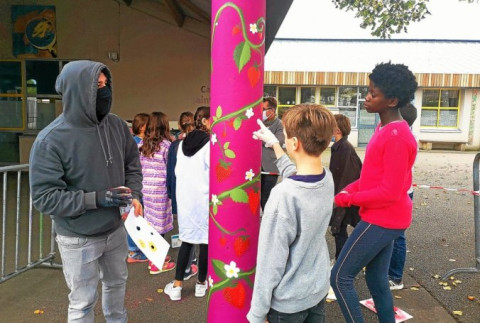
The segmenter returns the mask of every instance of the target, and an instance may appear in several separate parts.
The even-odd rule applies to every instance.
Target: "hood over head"
[[[188,134],[187,135],[183,141],[182,147],[182,151],[185,155],[186,156],[190,157],[196,154],[203,146],[209,142],[209,135],[207,132],[200,130],[194,130]]]
[[[55,88],[58,93],[62,95],[63,113],[65,119],[68,123],[82,128],[93,127],[99,124],[101,120],[98,120],[96,108],[97,102],[98,80],[100,73],[103,72],[107,78],[107,86],[111,92],[113,93],[111,72],[104,63],[84,60],[70,62],[64,66],[60,74],[57,78]],[[110,113],[111,105],[111,99],[107,111]]]

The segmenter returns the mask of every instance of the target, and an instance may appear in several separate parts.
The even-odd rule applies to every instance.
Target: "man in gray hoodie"
[[[262,169],[261,182],[261,199],[260,204],[263,212],[270,195],[270,192],[277,183],[279,171],[275,163],[276,157],[272,149],[262,144],[262,160],[261,165]],[[277,100],[272,97],[264,97],[262,105],[263,113],[262,118],[265,125],[275,136],[278,140],[281,147],[283,147],[285,140],[283,132],[283,126],[281,120],[277,118],[276,110],[277,108]]]
[[[125,260],[128,252],[126,234],[120,213],[120,207],[134,206],[137,217],[143,213],[140,201],[142,185],[142,175],[137,146],[125,122],[110,112],[112,97],[112,86],[111,73],[104,64],[90,61],[76,61],[66,64],[56,82],[56,91],[62,95],[63,113],[39,133],[32,148],[30,158],[30,182],[33,204],[39,211],[51,215],[57,235],[56,239],[62,259],[64,276],[70,291],[69,298],[68,321],[93,322],[98,282],[102,279],[102,307],[107,322],[128,322],[124,302],[126,282],[128,274]]]

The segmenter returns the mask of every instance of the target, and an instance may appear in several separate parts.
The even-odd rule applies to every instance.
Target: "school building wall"
[[[49,0],[3,0],[0,4],[0,59],[14,59],[12,51],[12,40],[11,5],[54,5],[56,10],[56,21],[58,58],[67,60],[86,59],[103,62],[111,69],[114,84],[112,112],[125,119],[131,119],[137,112],[164,111],[171,120],[176,120],[181,112],[187,110],[194,111],[197,106],[209,104],[210,62],[210,49],[209,26],[187,18],[182,29],[176,26],[167,9],[159,3],[143,0],[135,0],[130,8],[121,1],[105,0]],[[120,61],[114,62],[108,58],[108,52],[118,52]]]
[[[420,149],[480,150],[480,105],[478,95],[480,91],[480,74],[452,74],[418,73],[414,71],[419,87],[415,94],[414,105],[417,109],[417,119],[412,128],[414,134],[418,140]],[[325,72],[277,71],[265,71],[265,87],[297,87],[297,92],[303,87],[333,87],[338,88],[343,86],[363,87],[368,86],[368,73],[360,72]],[[422,104],[423,91],[431,89],[448,90],[459,90],[460,94],[458,112],[458,123],[456,127],[429,127],[421,126]],[[359,129],[354,125],[348,139],[355,147],[359,147]],[[331,108],[333,113],[338,113],[338,109],[336,104]]]
[[[11,5],[55,6],[58,60],[72,60],[85,59],[103,62],[110,68],[113,76],[113,99],[112,112],[127,120],[132,119],[136,113],[159,111],[166,113],[174,126],[181,111],[195,111],[196,107],[210,104],[210,26],[187,17],[182,28],[178,27],[167,8],[160,3],[148,0],[135,0],[129,8],[121,1],[101,0],[1,0],[0,5],[0,60],[14,60],[12,45],[12,29]],[[0,130],[0,148],[3,152],[0,162],[28,162],[28,155],[32,138],[27,136],[35,136],[35,131],[24,129],[27,131],[10,131]],[[120,60],[116,62],[109,59],[109,52],[117,52]]]

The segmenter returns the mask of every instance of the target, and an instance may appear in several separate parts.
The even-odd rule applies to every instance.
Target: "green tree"
[[[361,18],[362,22],[360,26],[365,29],[368,28],[372,29],[371,35],[382,38],[390,38],[391,34],[399,33],[403,31],[407,33],[407,26],[412,22],[417,22],[423,19],[430,14],[426,4],[429,0],[332,0],[336,7],[348,11],[356,11],[355,17]],[[469,2],[467,3],[479,2],[479,0],[458,0]]]
[[[390,38],[391,34],[399,33],[403,31],[407,33],[407,27],[410,22],[416,22],[421,20],[431,13],[427,9],[426,4],[429,0],[331,0],[337,8],[348,11],[356,11],[355,17],[361,18],[363,22],[359,25],[364,29],[371,28],[371,35],[382,38]]]

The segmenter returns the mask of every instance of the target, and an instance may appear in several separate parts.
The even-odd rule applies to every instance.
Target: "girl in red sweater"
[[[394,240],[402,234],[411,222],[412,202],[407,193],[412,181],[412,168],[417,152],[417,144],[406,122],[402,119],[399,109],[413,99],[417,84],[414,75],[405,65],[399,64],[383,63],[376,66],[369,76],[370,80],[369,91],[365,99],[365,109],[370,113],[378,113],[381,121],[377,127],[367,147],[363,167],[359,179],[346,187],[334,197],[336,206],[341,207],[359,206],[361,219],[344,246],[331,273],[331,285],[334,290],[343,314],[347,322],[364,322],[358,297],[353,283],[355,276],[366,266],[366,282],[374,301],[380,323],[395,322],[392,296],[389,288],[388,271]]]

